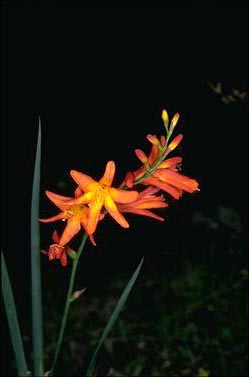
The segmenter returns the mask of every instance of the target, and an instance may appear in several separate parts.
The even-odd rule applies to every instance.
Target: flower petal
[[[81,218],[81,224],[83,228],[88,235],[90,240],[95,247],[96,245],[96,243],[92,234],[89,234],[88,231],[87,225],[88,221],[86,217],[85,218]]]
[[[70,173],[71,176],[74,180],[79,186],[81,190],[85,192],[89,191],[93,191],[93,185],[96,185],[96,181],[94,180],[89,176],[80,172],[73,170],[71,170]]]
[[[69,218],[67,222],[66,228],[64,230],[59,242],[59,245],[62,246],[66,245],[79,231],[81,227],[80,224],[81,223],[73,218]]]
[[[159,179],[152,177],[145,180],[144,183],[156,186],[157,187],[168,193],[173,197],[176,199],[178,199],[181,197],[182,193],[181,191],[164,182],[160,181]]]
[[[47,223],[59,220],[64,219],[67,217],[64,212],[63,212],[59,213],[59,214],[46,219],[39,219],[40,222]]]
[[[96,194],[93,192],[88,192],[78,197],[73,199],[70,201],[68,201],[68,203],[70,206],[75,205],[85,204],[89,203],[94,196]]]
[[[164,218],[161,217],[148,210],[144,209],[132,208],[128,208],[122,212],[133,213],[139,215],[140,215],[148,217],[154,218],[160,221],[164,221]]]
[[[123,227],[128,229],[129,225],[125,218],[123,216],[119,211],[116,206],[110,195],[107,195],[104,202],[104,205],[109,214]]]
[[[139,197],[138,197],[139,199],[152,196],[153,194],[157,193],[160,189],[154,186],[149,186],[149,187],[140,192],[139,193]]]
[[[152,148],[150,154],[148,158],[149,165],[151,165],[152,166],[154,162],[155,162],[157,158],[159,153],[158,146],[154,145],[152,145]]]
[[[62,196],[52,192],[48,191],[45,192],[49,199],[59,208],[64,211],[68,209],[68,202],[69,202],[74,199],[71,197]]]
[[[64,250],[61,254],[60,259],[61,264],[63,267],[67,266],[67,254]]]
[[[50,191],[46,190],[45,192],[47,196],[48,196],[50,200],[54,200],[52,199],[58,200],[64,202],[68,201],[69,200],[73,198],[65,196],[64,196],[54,193]]]
[[[97,198],[99,199],[92,202],[91,203],[89,209],[89,216],[87,224],[87,233],[90,235],[94,233],[96,229],[99,219],[100,215],[100,212],[102,208],[104,200],[104,198]]]
[[[45,255],[48,255],[48,251],[44,250],[41,250],[41,253]]]
[[[128,203],[133,201],[137,199],[138,195],[138,192],[136,191],[131,191],[113,188],[109,188],[112,199],[116,202],[121,203]]]
[[[159,169],[168,168],[173,167],[180,163],[181,163],[182,159],[182,157],[175,157],[167,159],[166,160],[162,162],[159,166]]]
[[[161,169],[156,172],[156,174],[161,180],[170,184],[178,188],[188,192],[191,193],[198,190],[198,183],[197,181],[186,176],[171,170],[167,169]]]
[[[142,199],[136,204],[135,205],[136,208],[145,209],[160,208],[164,208],[168,207],[168,205],[165,201],[164,203],[164,198],[161,198],[160,196],[158,197],[154,197],[150,199]],[[126,206],[129,207],[129,204]]]
[[[75,189],[74,196],[75,194],[75,198],[77,198],[81,196],[82,194],[83,196],[83,193],[79,186]]]
[[[115,172],[115,165],[114,161],[109,161],[106,166],[105,172],[103,176],[99,182],[101,184],[102,184],[106,185],[111,187]]]
[[[97,246],[95,240],[92,233],[91,235],[90,233],[89,238],[90,240],[94,246]]]
[[[52,238],[55,243],[59,243],[59,236],[57,231],[55,229],[52,235]]]

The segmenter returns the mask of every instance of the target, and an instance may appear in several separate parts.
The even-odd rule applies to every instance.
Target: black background
[[[96,178],[101,177],[107,160],[114,159],[118,167],[116,183],[120,182],[127,170],[132,170],[138,166],[133,150],[137,148],[148,148],[144,138],[147,133],[161,133],[163,129],[160,117],[162,108],[166,107],[171,116],[177,111],[181,114],[179,131],[184,133],[185,138],[183,142],[184,172],[199,180],[202,192],[190,202],[192,207],[204,201],[211,204],[220,201],[243,208],[245,204],[246,124],[246,111],[241,105],[222,106],[207,85],[207,80],[225,82],[229,91],[231,87],[246,89],[247,71],[246,6],[245,2],[204,2],[149,3],[43,2],[10,2],[3,5],[3,139],[3,203],[5,208],[4,235],[4,248],[11,247],[8,240],[13,232],[20,245],[26,244],[27,230],[29,216],[30,196],[38,118],[42,120],[43,143],[42,166],[42,199],[45,188],[70,195],[74,186],[68,176],[69,169],[78,169]],[[60,179],[67,184],[62,190],[56,187]],[[41,213],[45,214],[44,206],[42,202]]]
[[[121,265],[130,271],[143,254],[158,259],[169,245],[180,254],[185,253],[194,256],[198,251],[198,240],[189,251],[183,248],[186,237],[195,239],[195,229],[181,225],[182,217],[191,215],[191,211],[200,209],[204,212],[219,204],[234,208],[243,214],[246,222],[247,204],[247,107],[241,103],[226,105],[209,89],[208,81],[224,83],[228,93],[233,87],[246,91],[247,83],[247,2],[213,2],[4,2],[2,6],[3,31],[2,36],[2,117],[3,189],[2,193],[3,215],[3,247],[14,283],[19,287],[21,297],[29,297],[29,231],[31,190],[38,122],[40,115],[42,127],[41,217],[48,217],[58,210],[45,198],[44,189],[71,196],[74,185],[68,174],[70,169],[77,169],[98,179],[102,176],[107,160],[115,160],[117,167],[115,183],[119,184],[127,170],[139,167],[133,151],[136,147],[147,150],[146,133],[162,133],[161,111],[165,107],[172,118],[175,112],[180,112],[179,131],[185,135],[179,151],[183,157],[183,172],[199,181],[201,190],[197,195],[186,195],[180,202],[175,202],[165,211],[166,222],[162,224],[150,219],[128,217],[132,227],[127,232],[111,220],[106,220],[96,232],[97,249],[90,245],[86,255],[100,257],[102,263],[88,262],[89,278]],[[48,246],[53,226],[43,224],[41,228],[43,248]],[[60,266],[54,266],[59,281],[63,273]],[[44,271],[51,271],[51,265],[43,261]]]

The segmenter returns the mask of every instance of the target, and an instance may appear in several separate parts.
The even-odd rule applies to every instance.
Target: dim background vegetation
[[[176,111],[181,114],[178,131],[185,135],[182,144],[178,149],[183,158],[183,173],[199,180],[201,191],[193,195],[186,195],[179,201],[168,199],[170,206],[165,211],[165,223],[127,215],[131,225],[128,231],[122,229],[110,219],[106,219],[96,232],[97,249],[88,244],[80,265],[75,289],[88,288],[83,296],[73,304],[58,366],[58,375],[77,376],[83,374],[93,350],[122,290],[141,259],[145,255],[144,266],[124,310],[100,353],[97,365],[97,374],[112,376],[246,376],[248,372],[248,290],[248,230],[248,186],[247,139],[248,135],[247,16],[247,2],[226,2],[122,3],[68,2],[3,2],[3,64],[2,68],[3,90],[2,140],[3,164],[3,247],[13,286],[26,350],[31,358],[29,229],[30,204],[38,114],[42,121],[42,158],[41,217],[48,217],[57,211],[44,196],[45,188],[69,196],[75,187],[68,175],[69,169],[78,169],[96,178],[100,177],[107,161],[113,158],[118,166],[115,184],[119,184],[126,171],[139,167],[133,151],[136,147],[148,151],[145,134],[162,132],[161,111],[165,107],[172,117]],[[45,365],[50,366],[70,270],[48,262],[44,256],[42,261],[45,332]],[[2,370],[5,375],[15,375],[15,369],[6,318],[3,311],[2,332]],[[42,248],[49,246],[53,225],[42,224]]]

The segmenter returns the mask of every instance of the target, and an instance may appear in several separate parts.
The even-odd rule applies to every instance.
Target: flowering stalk
[[[135,153],[142,164],[135,172],[128,171],[124,180],[118,188],[113,187],[113,182],[116,166],[114,161],[108,161],[103,175],[99,181],[85,174],[71,169],[70,174],[77,186],[74,192],[74,197],[63,196],[46,190],[47,197],[61,210],[59,214],[39,221],[46,223],[61,220],[68,222],[60,237],[55,230],[52,237],[53,242],[47,251],[42,250],[43,254],[47,255],[50,261],[59,259],[63,267],[67,266],[67,255],[73,259],[73,263],[66,301],[54,358],[51,369],[48,373],[52,377],[56,365],[66,325],[71,302],[77,297],[72,296],[73,287],[79,259],[88,237],[95,247],[94,234],[100,221],[108,214],[123,228],[129,228],[129,223],[123,215],[123,212],[150,217],[160,221],[164,221],[163,217],[159,216],[151,210],[169,207],[163,194],[157,195],[161,190],[176,199],[180,198],[184,192],[192,193],[199,190],[197,181],[179,173],[182,157],[177,156],[165,159],[181,142],[183,135],[179,134],[171,141],[171,137],[179,118],[179,113],[175,114],[170,123],[167,111],[163,110],[162,114],[165,130],[165,134],[159,137],[149,134],[146,139],[153,145],[148,156],[141,149],[136,149]],[[72,239],[83,228],[85,232],[77,254],[70,248],[69,243]],[[143,190],[136,191],[132,188],[136,185],[148,186]],[[118,312],[121,310],[118,303]]]
[[[68,291],[62,319],[61,324],[59,335],[56,347],[55,354],[50,372],[49,371],[49,376],[52,376],[56,365],[64,333],[68,317],[69,309],[72,301],[72,295],[74,284],[75,277],[80,257],[85,245],[88,236],[87,233],[84,233],[82,240],[77,252],[77,256],[73,261]]]
[[[178,172],[180,162],[181,164],[182,158],[180,157],[166,158],[180,143],[183,137],[182,133],[178,135],[169,143],[169,141],[177,123],[180,115],[176,112],[168,127],[169,119],[166,110],[163,110],[162,115],[162,119],[167,133],[159,138],[155,135],[147,134],[147,138],[152,145],[151,151],[148,158],[142,150],[138,149],[135,150],[135,154],[142,163],[141,167],[135,171],[127,173],[125,178],[121,185],[122,189],[128,188],[132,188],[136,185],[141,184],[147,186],[157,187],[158,189],[162,190],[176,199],[178,199],[182,196],[183,192],[187,192],[192,193],[199,190],[197,181]]]
[[[166,150],[154,164],[151,168],[147,168],[146,170],[147,170],[145,174],[141,177],[136,179],[135,180],[133,184],[136,185],[142,182],[147,178],[148,178],[152,175],[154,171],[156,171],[159,166],[164,160],[166,157],[170,152],[170,150]]]
[[[164,109],[162,112],[162,119],[164,123],[166,134],[165,136],[161,136],[160,142],[155,135],[147,135],[147,139],[153,144],[151,155],[153,155],[156,151],[160,155],[155,159],[153,159],[152,164],[149,163],[150,157],[148,158],[142,150],[138,149],[134,150],[136,155],[142,163],[145,171],[143,175],[134,179],[131,178],[134,175],[130,172],[128,173],[125,180],[121,183],[120,187],[125,189],[143,182],[146,179],[152,176],[153,173],[157,170],[160,165],[165,159],[170,152],[179,144],[182,139],[182,134],[178,135],[168,147],[168,142],[172,134],[177,123],[180,115],[176,113],[171,122],[168,128],[169,119],[167,111]],[[131,179],[132,183],[129,187],[129,179],[130,177]]]

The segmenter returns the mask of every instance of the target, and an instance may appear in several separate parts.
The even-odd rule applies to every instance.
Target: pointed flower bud
[[[167,111],[164,109],[163,108],[162,115],[162,119],[165,124],[167,122],[168,124],[169,119]]]
[[[75,291],[72,295],[70,301],[72,302],[79,298],[86,290],[87,289],[86,287],[80,290]]]
[[[163,134],[160,138],[160,140],[162,147],[164,147],[166,143],[166,139],[164,135]]]
[[[148,140],[154,145],[158,146],[160,143],[158,139],[155,135],[148,134],[147,137]]]
[[[144,152],[143,151],[139,149],[135,149],[135,153],[138,158],[143,164],[147,164],[148,163],[148,159]]]
[[[162,115],[162,119],[164,123],[164,125],[166,129],[167,133],[168,131],[169,117],[167,111],[164,109],[163,108]]]
[[[179,113],[176,113],[172,119],[170,124],[170,128],[169,130],[170,134],[172,133],[178,121],[180,116]]]
[[[135,177],[134,176],[132,172],[127,172],[126,176],[125,177],[125,183],[128,188],[132,188],[133,186]]]
[[[175,137],[171,143],[169,145],[167,149],[170,151],[174,150],[180,143],[183,137],[182,133],[181,135],[180,133],[179,135]]]

